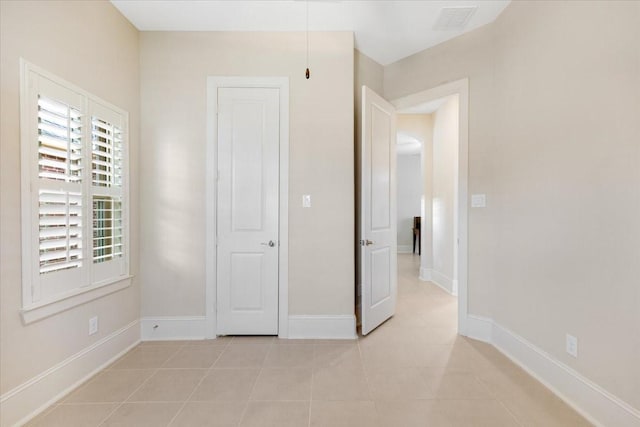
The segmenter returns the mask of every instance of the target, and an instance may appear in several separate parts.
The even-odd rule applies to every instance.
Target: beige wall
[[[356,111],[360,111],[361,103],[362,86],[366,85],[381,96],[383,92],[384,72],[384,67],[358,50],[354,50],[354,79],[355,83],[354,87],[356,100]]]
[[[141,66],[142,149],[147,155],[141,157],[141,242],[142,316],[196,316],[205,314],[205,262],[205,219],[206,76],[286,76],[290,77],[289,252],[289,313],[315,315],[354,314],[353,279],[354,275],[353,104],[353,36],[351,32],[311,33],[311,80],[305,80],[305,37],[303,33],[145,32],[140,34]],[[301,203],[302,194],[312,194],[312,208],[303,210]]]
[[[26,326],[21,323],[19,311],[21,307],[21,249],[19,92],[20,88],[19,61],[20,57],[130,112],[131,182],[132,256],[132,273],[136,275],[138,266],[137,251],[137,170],[139,109],[138,32],[109,2],[26,2],[1,1],[0,6],[0,22],[1,154],[1,200],[0,311],[1,334],[0,347],[0,392],[5,393],[11,390],[135,320],[139,318],[139,295],[136,277],[132,287]],[[88,319],[95,315],[99,316],[100,329],[97,335],[88,336]]]
[[[640,285],[640,143],[640,2],[523,2],[512,2],[495,23],[385,67],[385,96],[390,99],[437,86],[446,81],[470,77],[469,193],[487,193],[487,208],[469,211],[469,312],[490,317],[640,410]],[[566,332],[579,337],[579,359],[570,358],[564,350]]]
[[[454,240],[456,236],[457,202],[458,146],[459,142],[458,133],[458,96],[451,96],[438,110],[433,113],[432,172],[431,176],[432,200],[431,212],[432,224],[433,278],[450,292],[455,292],[454,281],[458,279],[454,266]]]

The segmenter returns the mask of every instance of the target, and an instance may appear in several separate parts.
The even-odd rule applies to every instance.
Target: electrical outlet
[[[89,335],[92,335],[98,332],[98,318],[99,317],[95,316],[89,319]]]
[[[578,340],[576,337],[569,334],[566,334],[566,351],[567,353],[575,358],[578,358]]]
[[[311,206],[311,195],[303,195],[302,200],[302,204],[304,208],[310,208]]]

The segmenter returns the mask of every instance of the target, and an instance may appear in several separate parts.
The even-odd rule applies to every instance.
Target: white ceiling
[[[309,31],[354,31],[357,49],[380,63],[386,65],[491,22],[508,6],[510,0],[486,0],[464,1],[453,0],[437,1],[402,0],[390,1],[355,1],[309,0]],[[229,0],[223,1],[161,0],[110,0],[140,31],[305,31],[307,2],[303,0],[265,0],[259,1]],[[449,8],[477,7],[463,29],[433,29],[443,7]]]

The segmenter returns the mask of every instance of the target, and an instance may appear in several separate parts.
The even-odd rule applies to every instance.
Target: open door
[[[361,333],[366,335],[394,314],[397,296],[397,263],[396,184],[396,115],[394,107],[380,96],[364,85],[362,91],[362,138],[360,152],[360,225],[359,242],[360,246],[359,261]]]

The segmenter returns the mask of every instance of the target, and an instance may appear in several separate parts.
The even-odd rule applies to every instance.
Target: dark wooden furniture
[[[416,247],[416,238],[418,242],[418,254],[421,255],[421,217],[417,216],[418,217],[414,217],[412,231],[413,229],[413,253],[415,253]]]

